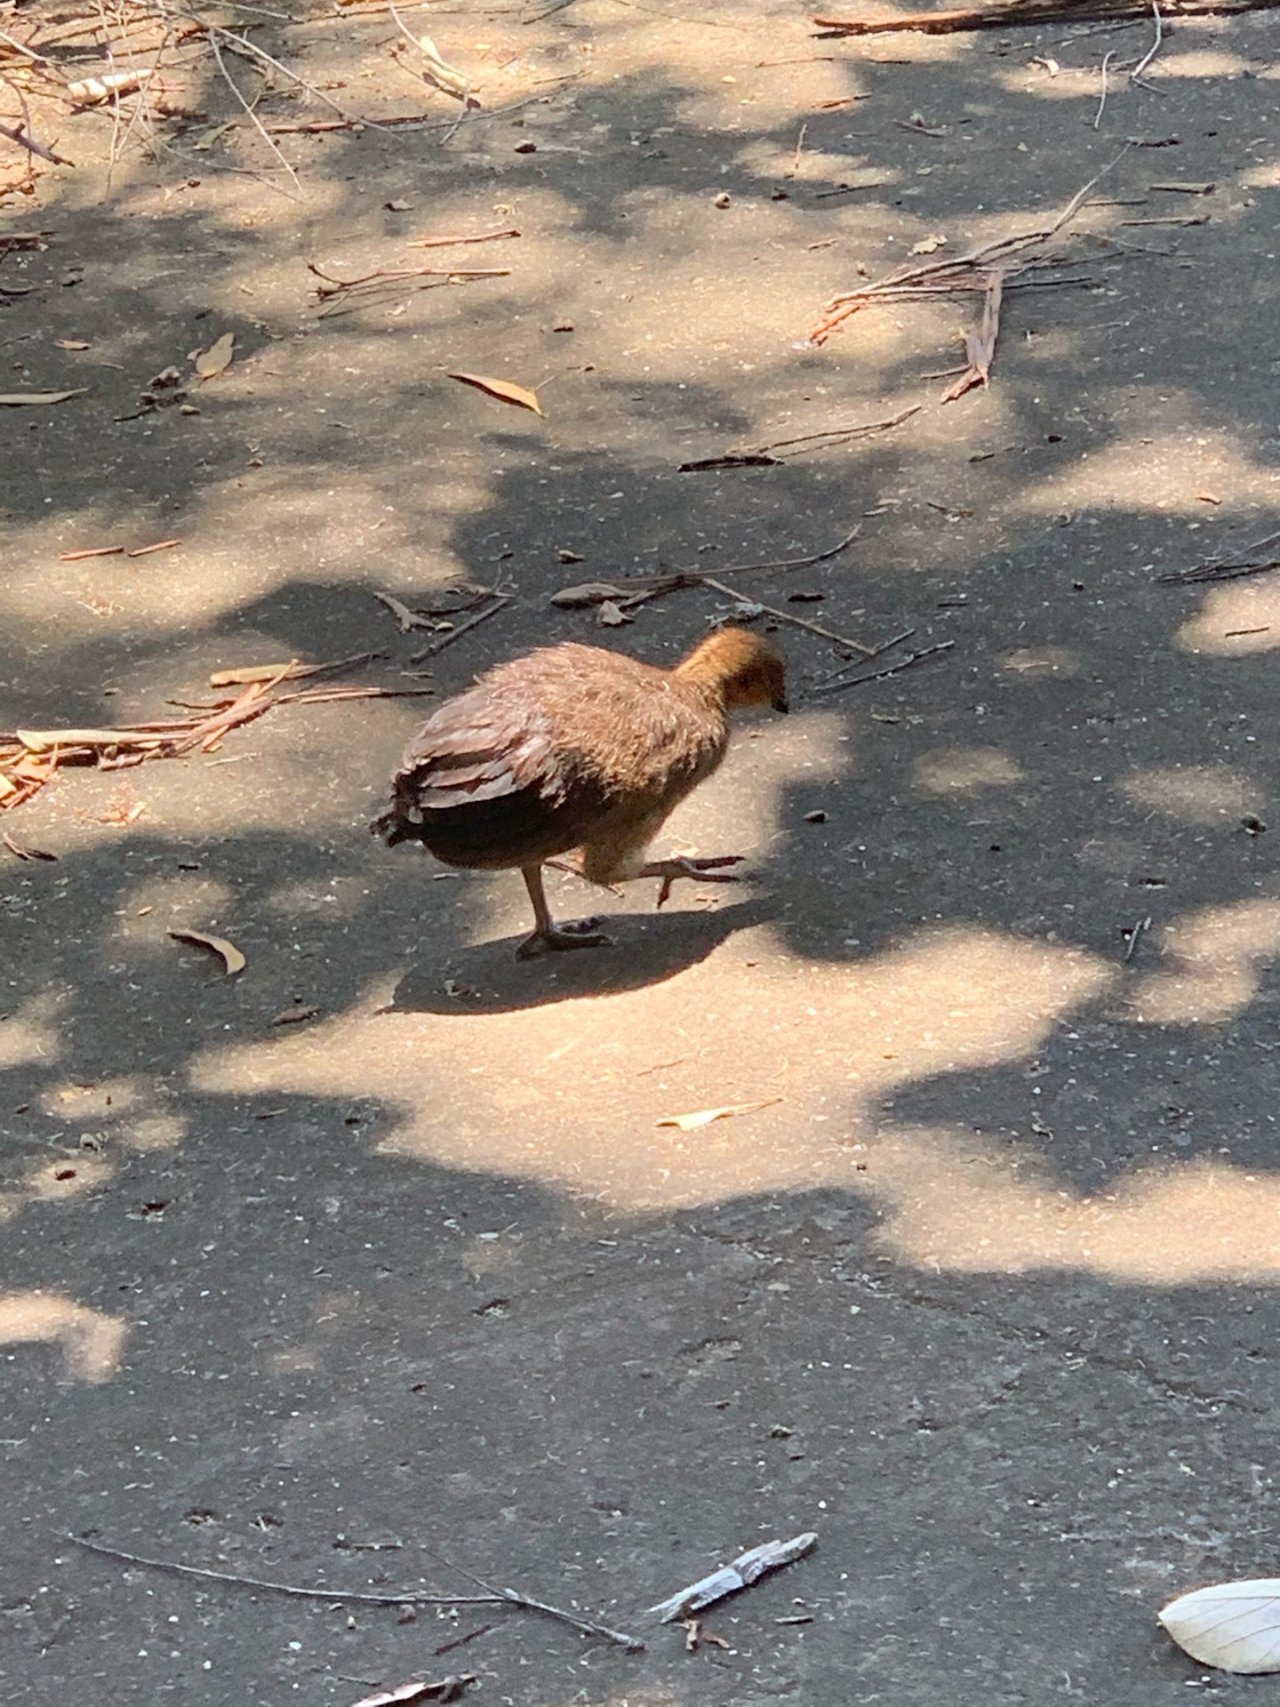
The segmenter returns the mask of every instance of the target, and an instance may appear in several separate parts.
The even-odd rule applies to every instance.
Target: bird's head
[[[707,636],[677,667],[677,673],[714,689],[727,709],[767,706],[781,713],[788,710],[784,659],[770,642],[751,630],[738,626],[723,626]]]

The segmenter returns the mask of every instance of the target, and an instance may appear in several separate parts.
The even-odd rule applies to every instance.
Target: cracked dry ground
[[[48,242],[0,266],[5,390],[90,389],[58,407],[4,410],[0,726],[129,722],[205,694],[211,669],[384,651],[356,680],[398,685],[430,635],[400,632],[374,591],[426,606],[461,579],[508,589],[512,601],[428,662],[438,694],[528,644],[591,637],[669,662],[726,602],[703,588],[652,601],[617,633],[547,600],[564,583],[691,566],[864,644],[954,645],[923,665],[840,695],[814,691],[842,657],[816,634],[788,627],[794,714],[744,729],[724,771],[673,820],[663,846],[751,857],[739,890],[605,896],[616,946],[561,962],[514,963],[527,914],[518,878],[459,878],[366,835],[388,772],[427,699],[280,707],[204,758],[61,776],[3,826],[59,861],[0,865],[6,1535],[0,1661],[9,1702],[348,1703],[380,1684],[468,1669],[479,1699],[558,1707],[1093,1701],[1172,1707],[1202,1675],[1157,1634],[1154,1610],[1195,1582],[1273,1569],[1280,1196],[1273,1165],[1280,890],[1273,870],[1275,575],[1190,587],[1156,580],[1274,531],[1277,505],[1277,29],[1270,14],[1171,27],[1141,89],[1113,68],[1145,52],[1150,28],[816,41],[799,6],[660,8],[583,0],[552,12],[431,7],[430,28],[486,104],[454,130],[280,132],[296,191],[240,113],[204,43],[189,39],[169,73],[201,130],[168,119],[152,160],[100,115],[60,120],[61,168],[4,213]],[[758,1540],[814,1528],[818,1551],[706,1619],[727,1645],[688,1653],[677,1628],[633,1656],[527,1614],[304,1602],[126,1567],[75,1549],[68,1535],[251,1576],[336,1588],[465,1587],[464,1568],[631,1630],[646,1606]],[[937,402],[975,298],[887,306],[806,347],[825,300],[938,236],[941,256],[1038,223],[1135,139],[1080,216],[1081,285],[1008,293],[991,389]],[[307,26],[227,11],[308,82],[366,113],[457,112],[393,63],[389,17],[316,11]],[[430,256],[407,239],[514,226],[522,236],[459,252],[508,274],[318,314],[305,261],[345,277]],[[895,414],[928,405],[892,432],[772,466],[679,474],[679,462]],[[233,329],[236,360],[193,404],[137,414],[147,381]],[[317,96],[234,62],[265,123],[326,117]],[[545,420],[451,382],[456,369],[539,385]],[[165,933],[188,926],[230,937],[249,958],[239,978]],[[729,569],[820,552],[861,521],[857,544],[809,569]],[[767,1103],[691,1132],[655,1124],[672,1113]],[[62,553],[170,539],[170,552],[64,562]],[[580,885],[554,879],[560,913],[587,910]]]

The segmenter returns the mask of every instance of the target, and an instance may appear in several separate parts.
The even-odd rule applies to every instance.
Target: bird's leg
[[[664,905],[669,896],[674,881],[680,878],[716,883],[732,883],[740,881],[739,877],[720,868],[741,863],[745,856],[731,855],[706,858],[677,857],[647,862],[634,874],[638,877],[657,877],[662,880],[657,901],[658,908]]]
[[[569,922],[559,927],[554,923],[546,900],[540,862],[521,868],[535,915],[535,929],[518,948],[517,957],[524,960],[544,951],[567,950],[607,944],[610,940],[596,929],[601,921],[595,918]]]
[[[544,863],[548,866],[587,881],[592,881],[605,888],[611,893],[621,899],[623,894],[616,884],[589,877],[584,868],[582,851],[580,850],[567,856],[549,858]]]

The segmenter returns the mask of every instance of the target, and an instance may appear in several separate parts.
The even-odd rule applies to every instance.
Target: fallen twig
[[[467,632],[493,617],[511,601],[511,595],[496,592],[492,596],[493,602],[489,607],[476,613],[441,636],[419,652],[410,655],[410,662],[417,663],[436,655]]]
[[[955,645],[954,641],[948,640],[911,653],[897,663],[877,671],[841,680],[831,680],[815,685],[810,691],[815,694],[834,693],[896,675],[931,657],[949,650]]]
[[[750,1586],[767,1574],[804,1557],[817,1545],[817,1534],[806,1532],[785,1541],[777,1540],[766,1542],[744,1552],[728,1565],[690,1585],[649,1609],[649,1616],[664,1624],[684,1618]]]
[[[1210,560],[1187,569],[1166,572],[1157,577],[1157,582],[1164,585],[1193,584],[1242,578],[1271,571],[1280,567],[1280,559],[1272,557],[1259,559],[1250,555],[1280,540],[1280,531],[1276,531],[1245,546],[1239,557]]]
[[[684,462],[678,465],[678,472],[696,472],[722,468],[778,465],[797,456],[816,451],[831,449],[891,430],[919,412],[924,405],[916,404],[887,419],[853,425],[848,427],[822,430],[762,445],[749,450],[728,452],[721,455]]]
[[[430,248],[450,246],[476,244],[492,241],[520,238],[521,232],[516,228],[507,228],[477,234],[452,237],[426,236],[409,240],[405,246]]]
[[[271,680],[294,680],[332,673],[342,668],[354,668],[367,663],[384,659],[387,653],[372,651],[357,654],[338,660],[309,665],[294,661],[282,667],[279,663],[234,668],[212,672],[209,677],[209,685],[214,688],[243,685]]]
[[[703,575],[701,584],[728,597],[739,605],[782,622],[802,629],[851,651],[859,653],[865,659],[875,655],[875,650],[792,613],[751,599],[719,579]]]
[[[817,16],[811,20],[817,29],[826,33],[852,36],[916,31],[930,35],[1034,25],[1050,20],[1071,21],[1122,19],[1147,10],[1140,0],[1014,0],[1010,2],[926,12],[903,12],[893,17],[866,19]],[[1165,15],[1228,15],[1272,8],[1277,0],[1166,0]]]
[[[899,267],[875,281],[830,299],[824,316],[810,334],[810,342],[821,345],[848,317],[879,301],[980,290],[990,297],[992,277],[999,270],[1002,290],[1016,281],[1012,276],[1015,272],[1056,264],[1052,258],[1029,259],[1031,253],[1053,237],[1076,216],[1097,184],[1111,171],[1127,151],[1128,145],[1078,191],[1059,213],[1034,228],[983,244],[959,256]]]
[[[392,286],[414,279],[436,280],[439,284],[462,283],[474,280],[510,276],[511,268],[469,269],[426,266],[409,268],[385,268],[351,279],[341,279],[326,273],[312,262],[306,262],[308,269],[321,282],[314,287],[314,294],[324,314],[330,314],[343,305],[355,305],[361,297],[370,297]],[[435,288],[430,284],[424,284],[421,289]]]
[[[588,1634],[604,1638],[633,1652],[643,1651],[643,1641],[511,1589],[493,1587],[475,1578],[483,1591],[479,1594],[445,1595],[415,1591],[381,1593],[287,1584],[133,1553],[83,1536],[72,1535],[67,1538],[84,1549],[127,1564],[299,1598],[383,1606],[432,1605],[436,1606],[507,1604],[540,1613]]]
[[[778,570],[787,571],[792,569],[810,567],[833,558],[841,554],[858,539],[862,531],[860,522],[834,545],[821,551],[798,558],[782,560],[770,560],[732,565],[723,572],[727,575],[736,575],[763,570]]]
[[[34,796],[63,765],[92,765],[99,769],[124,769],[154,758],[175,758],[197,751],[213,753],[231,730],[257,718],[277,705],[293,702],[318,703],[341,699],[389,697],[416,697],[430,694],[433,689],[353,686],[308,689],[293,693],[276,693],[279,684],[289,677],[295,666],[293,662],[277,666],[265,677],[256,672],[237,697],[200,708],[201,716],[144,722],[127,727],[24,729],[0,733],[0,811],[13,809]]]

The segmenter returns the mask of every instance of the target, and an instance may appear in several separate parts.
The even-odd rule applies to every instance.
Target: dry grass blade
[[[528,410],[541,417],[544,413],[536,392],[513,381],[460,372],[449,372],[448,377],[484,393],[502,402]]]

